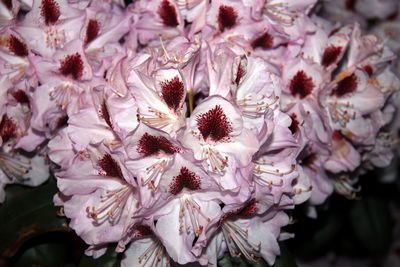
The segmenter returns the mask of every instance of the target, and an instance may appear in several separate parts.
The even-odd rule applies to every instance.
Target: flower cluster
[[[122,266],[168,266],[172,261],[181,264],[192,262],[213,266],[226,250],[233,256],[243,256],[252,261],[266,260],[271,265],[279,253],[278,241],[293,236],[280,229],[292,222],[285,212],[308,200],[310,207],[323,203],[334,190],[350,198],[356,197],[358,176],[373,167],[384,167],[390,163],[395,138],[385,128],[393,119],[395,112],[394,92],[400,87],[400,82],[391,69],[395,54],[375,35],[363,35],[358,23],[340,27],[315,15],[312,11],[317,1],[271,0],[266,1],[222,0],[205,1],[140,0],[126,6],[120,1],[86,1],[39,0],[19,1],[0,1],[4,18],[1,22],[0,65],[2,92],[0,133],[5,153],[9,148],[35,152],[47,142],[48,156],[56,166],[54,170],[60,192],[53,198],[70,220],[70,226],[89,245],[86,254],[98,257],[104,253],[109,243],[117,243],[117,252],[126,251]],[[16,157],[3,166],[3,159],[12,154],[0,154],[0,166],[8,179],[21,180],[24,176],[9,175],[10,166],[15,167]]]

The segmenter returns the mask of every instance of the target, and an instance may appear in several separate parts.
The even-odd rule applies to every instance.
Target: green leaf
[[[52,242],[50,243],[46,243],[37,245],[27,249],[22,254],[18,259],[18,260],[12,265],[16,267],[35,266],[50,267],[63,266],[66,259],[67,249],[65,244],[58,242]]]
[[[375,198],[368,198],[354,203],[350,212],[351,224],[355,234],[358,239],[369,252],[378,255],[386,252],[390,244],[391,238],[392,223],[389,209],[385,201]]]
[[[99,267],[97,266],[106,267],[119,267],[120,265],[118,254],[115,250],[115,245],[111,246],[109,246],[105,254],[100,257],[96,259],[93,258],[85,255],[84,256],[83,255],[79,264],[79,267]]]
[[[13,256],[21,246],[25,242],[31,238],[40,234],[53,231],[69,231],[66,219],[57,215],[58,208],[53,205],[53,197],[57,190],[54,180],[51,179],[43,185],[35,188],[22,191],[20,190],[3,204],[0,207],[0,223],[1,235],[0,250],[1,256],[8,258]]]
[[[272,266],[277,267],[297,267],[297,265],[292,254],[291,254],[287,248],[284,243],[282,243],[281,241],[280,246],[281,253],[279,257],[277,257],[275,264]]]

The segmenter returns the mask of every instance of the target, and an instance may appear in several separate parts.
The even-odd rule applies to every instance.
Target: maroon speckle
[[[294,96],[298,95],[301,99],[304,98],[311,93],[315,85],[314,84],[311,77],[307,76],[303,70],[299,70],[296,74],[292,79],[289,87],[292,94]]]
[[[41,8],[40,6],[41,10],[40,14],[44,19],[46,25],[51,25],[56,23],[61,15],[59,5],[56,1],[52,0],[43,0],[42,3]]]
[[[291,125],[290,124],[289,128],[292,134],[295,134],[299,129],[299,121],[297,119],[297,115],[294,113],[293,112],[290,116],[292,120]]]
[[[236,76],[235,82],[238,87],[239,85],[239,84],[243,76],[245,75],[245,71],[241,64],[239,64]]]
[[[103,118],[109,127],[112,128],[112,124],[108,110],[107,106],[106,105],[105,101],[104,100],[101,106],[100,115],[101,118]]]
[[[254,198],[247,203],[247,205],[242,208],[237,214],[237,215],[241,216],[246,217],[250,216],[257,212],[258,209],[256,199]]]
[[[64,127],[67,126],[69,117],[67,116],[69,115],[63,115],[65,116],[61,116],[57,121],[56,125],[56,129],[59,129]]]
[[[77,53],[70,55],[66,56],[64,60],[61,61],[61,65],[59,69],[60,73],[64,75],[65,76],[71,76],[76,80],[82,77],[83,73],[83,62],[79,53]]]
[[[322,58],[322,62],[321,62],[323,66],[327,67],[336,62],[342,50],[342,47],[332,46],[328,47],[327,47],[324,52]]]
[[[3,4],[7,7],[7,9],[11,11],[12,9],[12,0],[2,0]]]
[[[179,108],[184,95],[184,85],[177,75],[174,78],[168,81],[164,81],[160,84],[162,89],[161,91],[162,97],[169,108],[175,110],[175,111]]]
[[[349,93],[351,93],[355,91],[357,87],[357,78],[355,74],[353,73],[354,74],[350,75],[338,82],[337,87],[333,90],[332,94],[336,95],[337,97],[341,97]]]
[[[140,139],[138,142],[137,149],[138,153],[139,153],[144,156],[149,156],[154,155],[162,151],[165,153],[169,154],[173,154],[180,151],[180,149],[176,147],[166,138],[162,136],[154,136],[147,133],[145,133]]]
[[[110,154],[106,153],[102,158],[98,160],[97,164],[100,166],[107,176],[123,178],[122,170],[116,160],[114,160]]]
[[[341,135],[340,131],[334,131],[332,134],[332,139],[337,142],[338,142],[344,139],[342,133]]]
[[[254,49],[257,48],[261,48],[267,50],[267,49],[271,49],[273,45],[273,37],[267,32],[265,32],[265,33],[254,40],[253,40],[251,44]]]
[[[371,77],[372,76],[374,71],[373,72],[373,68],[369,65],[367,65],[363,67],[363,70],[367,72],[367,74]]]
[[[175,195],[177,194],[185,187],[191,190],[196,190],[200,189],[201,181],[200,183],[200,178],[193,172],[189,171],[186,167],[182,167],[179,175],[174,177],[169,187],[169,191],[170,193]]]
[[[171,5],[169,1],[167,0],[163,0],[157,11],[162,20],[164,25],[166,26],[175,27],[178,25],[179,25],[177,17],[177,13],[175,7]]]
[[[25,43],[13,35],[11,35],[9,39],[9,43],[8,44],[9,50],[15,54],[16,55],[22,57],[28,56],[28,49]]]
[[[96,20],[90,19],[86,31],[86,37],[85,44],[87,44],[94,40],[98,35],[99,34],[100,26],[99,22]]]
[[[229,135],[232,131],[232,126],[224,112],[222,108],[218,105],[212,109],[205,113],[197,116],[196,120],[198,124],[198,128],[205,141],[209,137],[214,141],[224,141]]]
[[[355,11],[355,7],[356,3],[357,0],[346,0],[345,3],[347,9],[353,11]]]
[[[220,31],[222,32],[226,29],[230,29],[230,28],[234,27],[237,22],[238,15],[237,14],[233,7],[228,6],[224,5],[221,5],[219,8],[218,19],[218,23]]]
[[[30,102],[28,95],[23,90],[19,89],[17,90],[16,90],[11,93],[12,95],[18,103],[23,104],[29,104]]]
[[[2,138],[3,142],[7,142],[9,139],[17,136],[17,127],[14,121],[7,116],[7,114],[4,114],[0,123],[0,135]]]

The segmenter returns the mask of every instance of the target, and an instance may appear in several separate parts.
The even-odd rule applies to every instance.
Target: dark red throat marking
[[[236,12],[233,7],[228,6],[224,5],[221,5],[219,8],[218,19],[218,23],[220,31],[222,32],[226,29],[229,29],[235,26],[236,25],[238,16]]]
[[[200,178],[193,172],[189,171],[186,167],[182,167],[179,175],[174,177],[169,187],[169,190],[171,194],[177,195],[183,188],[187,188],[191,190],[198,190],[202,187],[199,186],[201,185]]]
[[[174,146],[168,139],[163,136],[154,136],[147,133],[145,133],[140,139],[138,142],[137,149],[138,153],[139,153],[144,156],[151,156],[157,154],[162,151],[167,154],[173,154],[180,151],[180,149],[179,148]]]
[[[241,80],[245,74],[245,69],[241,66],[243,65],[239,64],[236,77],[235,82],[238,87],[239,85]]]
[[[10,35],[8,46],[10,51],[14,53],[16,55],[21,57],[25,57],[28,56],[28,49],[25,43],[13,35]]]
[[[337,97],[341,97],[347,94],[351,93],[355,91],[357,87],[357,78],[355,74],[353,73],[354,74],[350,75],[338,82],[337,87],[333,90],[332,94],[336,95]]]
[[[355,7],[357,0],[346,0],[345,3],[347,9],[353,11],[355,11]]]
[[[327,67],[331,65],[337,61],[342,50],[342,47],[333,46],[329,46],[331,47],[326,48],[323,54],[321,64],[325,67]]]
[[[18,103],[23,104],[29,104],[30,102],[28,95],[23,90],[19,89],[17,90],[16,90],[11,93],[12,95]]]
[[[167,0],[163,0],[161,4],[158,9],[157,13],[158,13],[162,20],[164,25],[167,26],[171,27],[175,27],[179,25],[177,17],[177,13],[175,7]]]
[[[254,49],[257,48],[261,48],[265,50],[270,49],[272,48],[273,44],[273,37],[267,32],[265,32],[265,33],[254,40],[253,40],[251,44]]]
[[[112,124],[108,110],[107,106],[104,100],[101,106],[100,117],[102,117],[110,128],[112,128]]]
[[[247,205],[242,208],[237,214],[237,215],[247,217],[252,215],[256,213],[258,209],[256,199],[254,198],[247,203]]]
[[[102,169],[106,174],[106,176],[114,177],[118,177],[122,179],[123,179],[123,176],[122,171],[119,165],[116,160],[114,160],[112,156],[110,154],[106,153],[101,159],[99,159],[97,163]]]
[[[184,85],[182,81],[180,80],[178,76],[175,76],[174,78],[168,81],[165,81],[161,82],[161,84],[162,92],[161,90],[162,97],[169,108],[175,110],[175,111],[180,107],[182,99],[183,99],[184,95]]]
[[[11,11],[12,9],[12,0],[2,0],[3,4],[7,7],[7,9]]]
[[[317,157],[315,153],[312,153],[306,157],[302,160],[302,165],[311,168],[313,167],[315,160],[316,162]]]
[[[342,141],[344,138],[340,131],[337,131],[337,130],[333,132],[332,135],[332,139],[337,142]]]
[[[98,35],[100,30],[100,25],[98,21],[96,20],[90,19],[86,31],[86,37],[85,44],[87,44],[94,40]]]
[[[372,76],[374,72],[373,68],[369,65],[365,65],[363,68],[364,71],[366,71],[370,78]]]
[[[41,5],[40,7],[41,11],[40,13],[41,15],[44,19],[46,25],[51,25],[56,23],[61,15],[59,5],[56,1],[52,0],[43,0]]]
[[[290,83],[290,90],[293,96],[298,96],[302,99],[304,98],[311,93],[315,85],[314,84],[311,77],[307,76],[303,70],[299,70],[296,74],[292,79]]]
[[[72,76],[73,79],[77,80],[82,77],[83,73],[83,62],[79,53],[74,53],[76,54],[69,55],[65,57],[65,59],[61,61],[61,65],[59,69],[60,73],[64,75],[65,76]]]
[[[214,141],[224,141],[229,135],[232,131],[232,126],[224,112],[222,108],[218,105],[212,109],[207,112],[200,115],[196,118],[199,130],[205,141],[209,137]]]
[[[7,116],[7,114],[4,114],[0,123],[0,136],[2,137],[3,143],[6,142],[12,138],[17,136],[17,127],[14,121]]]
[[[68,125],[68,119],[69,119],[68,115],[64,115],[62,116],[57,120],[56,129],[60,129]]]
[[[134,236],[135,238],[139,238],[151,235],[153,235],[153,232],[149,226],[145,225],[135,225],[134,228]]]
[[[290,124],[289,128],[292,134],[295,134],[299,129],[299,121],[297,119],[297,115],[295,113],[291,113],[293,114],[290,114],[290,116],[292,120],[291,125]]]

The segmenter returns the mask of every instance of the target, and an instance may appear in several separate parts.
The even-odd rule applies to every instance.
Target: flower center
[[[106,153],[102,158],[97,161],[97,163],[101,168],[102,169],[100,173],[102,175],[113,177],[117,177],[123,179],[123,176],[122,171],[118,163],[117,162],[110,154]]]
[[[77,53],[70,55],[66,56],[64,60],[61,61],[61,65],[59,69],[60,73],[65,76],[72,76],[73,79],[77,80],[82,77],[83,73],[83,62],[79,53]]]
[[[101,106],[100,112],[98,113],[100,113],[100,117],[103,118],[109,127],[112,128],[112,124],[108,110],[108,109],[105,102],[104,100]]]
[[[85,44],[87,44],[94,40],[98,35],[99,34],[100,26],[99,22],[96,20],[90,19],[86,31],[86,35]]]
[[[297,115],[294,113],[293,112],[290,116],[292,120],[291,125],[290,124],[289,128],[292,134],[295,134],[299,129],[299,121],[297,119]]]
[[[297,95],[302,99],[304,98],[311,93],[315,85],[314,84],[311,77],[307,76],[303,70],[299,70],[296,74],[292,79],[289,86],[291,92],[293,96],[297,96]]]
[[[341,80],[337,83],[337,87],[333,90],[332,94],[338,96],[336,97],[341,97],[347,94],[351,93],[355,91],[357,87],[357,78],[355,74],[354,73],[350,75]]]
[[[177,75],[174,78],[168,81],[165,81],[161,82],[161,86],[162,90],[161,91],[162,97],[169,108],[174,110],[176,111],[179,107],[181,103],[182,99],[184,95],[184,85]]]
[[[23,104],[29,104],[30,102],[29,98],[25,92],[23,90],[19,89],[12,92],[12,95],[18,103]]]
[[[59,5],[56,1],[52,0],[43,0],[41,5],[40,7],[41,11],[40,13],[44,20],[46,25],[52,25],[56,23],[61,15]]]
[[[26,44],[13,35],[11,35],[9,39],[9,45],[8,43],[9,50],[15,54],[16,55],[21,57],[25,57],[28,56],[28,50]]]
[[[0,136],[2,137],[3,143],[7,142],[9,139],[17,136],[17,126],[13,120],[9,118],[7,114],[4,114],[0,123]]]
[[[216,105],[214,108],[205,113],[198,115],[196,119],[198,125],[198,129],[200,132],[204,140],[208,138],[215,142],[220,141],[225,141],[229,138],[229,134],[232,132],[232,128],[231,124],[228,119],[220,105]]]
[[[12,9],[12,0],[2,0],[3,4],[7,7],[7,9],[11,11]]]
[[[342,50],[342,47],[333,46],[329,46],[331,47],[326,48],[323,54],[321,64],[325,67],[327,67],[336,62]]]
[[[137,152],[146,157],[149,156],[155,155],[162,151],[163,152],[171,155],[175,153],[180,151],[180,149],[179,148],[174,146],[166,137],[162,136],[154,136],[147,133],[145,133],[138,142],[137,148]]]
[[[237,22],[238,15],[237,14],[233,7],[228,6],[224,5],[221,5],[219,8],[218,19],[218,23],[220,31],[222,32],[226,29],[230,29],[230,28],[234,27]]]
[[[273,37],[267,32],[265,32],[265,33],[254,40],[253,40],[251,44],[254,50],[256,48],[261,48],[266,50],[272,48],[273,44]]]
[[[167,26],[171,27],[175,27],[179,25],[178,21],[177,16],[176,10],[174,6],[172,6],[168,0],[163,0],[157,11],[162,20],[164,25]]]
[[[174,195],[177,195],[185,187],[191,190],[199,190],[201,185],[200,178],[193,172],[192,172],[185,167],[182,167],[179,175],[174,177],[170,185],[169,186],[169,192]]]

